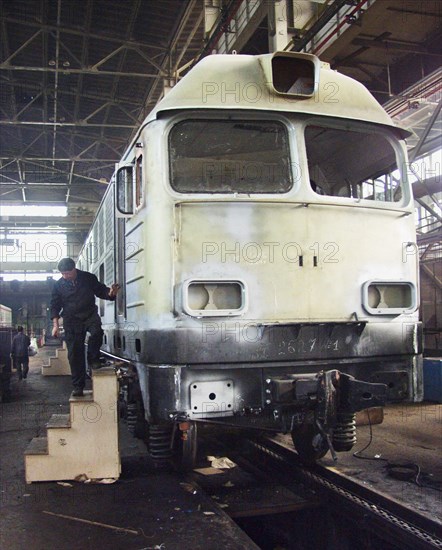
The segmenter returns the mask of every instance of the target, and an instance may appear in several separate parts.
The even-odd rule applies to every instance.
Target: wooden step
[[[56,355],[48,358],[48,363],[42,366],[42,375],[47,376],[66,376],[71,375],[71,371],[65,348],[56,350]]]
[[[93,391],[91,390],[84,390],[84,395],[80,397],[71,395],[69,399],[69,403],[73,403],[80,402],[78,403],[87,402],[92,402],[94,401],[93,396]]]
[[[26,483],[75,479],[80,475],[84,475],[91,479],[113,478],[118,479],[121,472],[121,466],[118,445],[118,382],[114,368],[105,368],[92,372],[93,391],[85,389],[83,397],[69,396],[70,414],[53,414],[47,424],[47,438],[35,438],[25,453],[25,465]]]
[[[50,419],[46,425],[46,428],[69,428],[71,427],[70,416],[69,414],[53,414]]]
[[[92,372],[92,376],[94,377],[107,376],[115,376],[116,369],[116,365],[112,365],[114,366],[104,366],[98,369],[93,369]],[[117,365],[124,365],[123,361]]]
[[[32,439],[25,451],[24,455],[48,455],[48,442],[47,437],[37,437]]]

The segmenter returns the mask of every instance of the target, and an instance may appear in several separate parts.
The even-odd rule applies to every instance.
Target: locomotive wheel
[[[198,447],[198,443],[197,424],[194,422],[186,422],[184,426],[180,425],[180,432],[179,430],[180,441],[179,466],[181,470],[186,471],[192,470],[195,467]],[[183,431],[182,427],[186,427]]]
[[[306,423],[294,429],[291,434],[294,446],[302,462],[307,464],[311,464],[323,457],[324,457],[328,450],[328,445],[325,438],[314,425]]]

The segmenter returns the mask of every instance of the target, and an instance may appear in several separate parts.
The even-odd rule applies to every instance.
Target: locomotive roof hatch
[[[167,112],[194,109],[260,110],[285,112],[350,119],[383,125],[395,131],[399,137],[404,138],[412,134],[408,130],[398,127],[377,101],[360,82],[332,70],[315,55],[292,52],[277,52],[256,56],[246,55],[211,55],[204,58],[173,88],[168,93],[148,116],[145,124]]]

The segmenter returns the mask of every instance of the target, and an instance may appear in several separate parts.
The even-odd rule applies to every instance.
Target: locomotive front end
[[[210,56],[198,64],[163,100],[137,139],[147,144],[143,156],[143,172],[146,178],[146,209],[141,208],[128,223],[126,235],[142,232],[144,263],[127,267],[132,308],[127,317],[141,327],[136,350],[126,353],[136,367],[145,420],[152,426],[179,423],[186,433],[192,423],[209,422],[292,433],[295,446],[306,460],[316,459],[328,451],[350,450],[355,441],[354,412],[393,401],[421,400],[422,388],[417,262],[412,196],[407,177],[404,132],[396,126],[364,87],[322,65],[316,57],[305,54],[279,53],[265,56]]]

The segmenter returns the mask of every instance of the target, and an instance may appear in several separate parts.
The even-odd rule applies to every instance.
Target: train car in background
[[[406,131],[397,127],[362,84],[335,71],[311,54],[280,52],[260,56],[216,55],[204,58],[168,94],[147,117],[114,174],[77,265],[96,274],[106,285],[116,280],[123,288],[116,302],[98,303],[105,333],[103,351],[124,362],[122,391],[128,423],[145,439],[152,457],[167,457],[175,439],[185,462],[191,464],[196,452],[196,427],[201,422],[290,433],[301,457],[313,461],[328,452],[349,450],[355,444],[355,411],[393,401],[418,401],[422,399],[421,328],[418,318],[418,268],[412,190],[407,178]]]
[[[12,325],[12,309],[2,304],[0,304],[0,327],[11,327]]]
[[[0,402],[4,402],[10,400],[10,381],[12,369],[12,364],[10,354],[13,334],[12,321],[12,309],[0,303]]]

